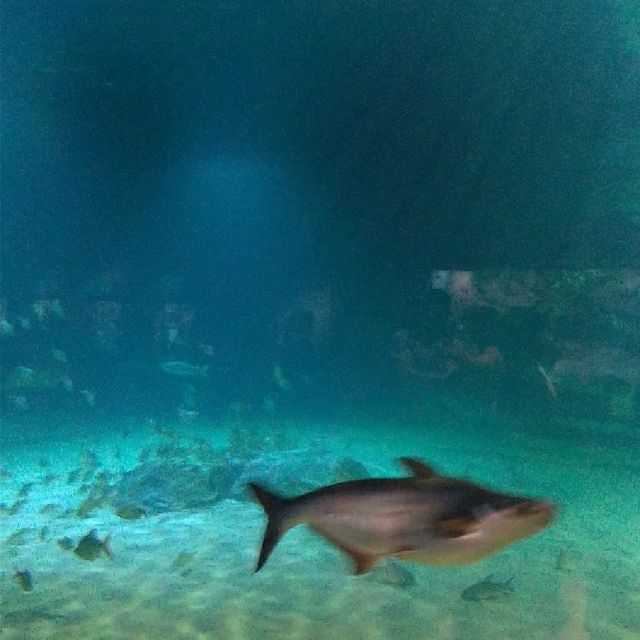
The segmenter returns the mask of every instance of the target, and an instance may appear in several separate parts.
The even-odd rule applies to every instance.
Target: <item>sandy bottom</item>
[[[35,482],[18,514],[2,516],[0,594],[3,639],[212,639],[323,639],[544,640],[638,640],[640,636],[640,509],[638,449],[614,435],[599,440],[577,433],[533,433],[524,430],[470,426],[453,430],[436,426],[324,425],[306,429],[308,439],[321,438],[333,448],[392,474],[402,473],[393,461],[399,455],[418,455],[451,475],[467,475],[500,489],[553,498],[562,504],[562,514],[554,527],[475,566],[445,569],[406,564],[417,582],[408,588],[383,583],[373,575],[352,577],[349,562],[334,549],[302,527],[289,532],[259,575],[252,572],[264,524],[263,512],[252,504],[228,500],[204,511],[166,514],[133,521],[120,520],[110,510],[100,509],[84,520],[66,513],[82,500],[64,478],[77,465],[86,447],[95,451],[105,468],[129,468],[151,436],[123,439],[98,435],[38,445],[13,442],[3,448],[2,469],[9,474],[0,483],[0,502],[11,506],[24,482]],[[64,535],[77,539],[92,529],[111,536],[114,558],[89,562],[59,548],[55,541]],[[474,602],[460,598],[461,591],[490,574],[502,580],[513,576],[514,593],[494,601]],[[34,585],[32,592],[22,592],[13,576],[15,569],[30,569]],[[208,434],[220,443],[224,433]],[[44,504],[52,504],[47,513],[39,513]]]

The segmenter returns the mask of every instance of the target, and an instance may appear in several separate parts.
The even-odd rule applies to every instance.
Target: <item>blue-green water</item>
[[[7,0],[0,23],[2,47],[2,208],[0,316],[0,636],[10,639],[235,639],[636,640],[640,637],[640,264],[639,10],[635,3],[618,0],[360,2],[194,0],[169,2]],[[417,550],[399,543],[368,573],[354,576],[352,560],[305,525],[288,531],[259,572],[254,572],[267,519],[246,488],[252,482],[289,497],[339,482],[407,476],[398,458],[417,457],[441,473],[506,494],[550,501],[558,511],[553,523],[474,564],[445,567],[399,560]],[[422,541],[475,540],[513,511],[513,501],[438,505],[429,493],[429,519],[409,528]],[[456,486],[455,499],[488,494],[436,475],[419,487]],[[362,517],[396,532],[399,518],[379,519],[367,509]],[[518,518],[532,515],[520,498]]]

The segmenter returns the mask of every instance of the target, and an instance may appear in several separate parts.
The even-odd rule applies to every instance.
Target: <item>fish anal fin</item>
[[[415,478],[426,479],[433,477],[437,475],[433,468],[420,460],[410,457],[401,457],[399,461]]]
[[[367,573],[371,570],[378,560],[378,557],[366,554],[356,553],[351,552],[349,554],[352,558],[354,562],[354,575],[360,575]]]
[[[311,526],[312,529],[351,558],[354,565],[353,575],[360,575],[370,571],[379,559],[378,555],[372,554],[356,549],[345,544],[329,533],[315,526]]]
[[[452,518],[439,521],[434,526],[435,531],[440,537],[447,538],[458,538],[473,533],[475,522],[474,518],[464,517],[459,518]]]

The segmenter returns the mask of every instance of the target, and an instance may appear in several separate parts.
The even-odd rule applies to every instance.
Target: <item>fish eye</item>
[[[538,503],[533,500],[522,500],[514,506],[517,515],[525,515],[533,513],[538,510]]]

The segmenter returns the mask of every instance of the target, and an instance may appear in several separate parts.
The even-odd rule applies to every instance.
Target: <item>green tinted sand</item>
[[[19,514],[2,518],[2,638],[28,640],[192,639],[353,639],[516,640],[636,640],[640,635],[640,526],[633,450],[622,441],[603,443],[574,434],[511,432],[496,439],[474,429],[447,429],[368,425],[361,432],[350,426],[350,444],[344,443],[345,452],[389,474],[403,473],[393,460],[403,453],[422,457],[448,473],[469,475],[500,488],[553,498],[562,504],[561,518],[552,528],[476,566],[448,569],[405,564],[417,581],[408,588],[383,584],[377,575],[351,577],[348,562],[330,546],[303,528],[289,532],[259,575],[252,572],[264,524],[263,514],[256,505],[228,500],[203,511],[165,514],[132,521],[121,520],[108,509],[98,509],[82,521],[64,511],[76,507],[80,498],[63,480],[34,486]],[[49,445],[5,449],[2,466],[14,475],[2,483],[1,501],[9,505],[23,482],[71,469],[83,446],[67,445],[67,456],[57,457]],[[77,539],[92,528],[111,536],[115,562],[104,557],[89,563],[58,547],[55,540],[65,535]],[[462,600],[461,590],[492,573],[503,579],[514,575],[514,594],[501,599],[481,603]],[[106,468],[123,463],[112,459],[113,441],[96,439],[91,445]],[[12,576],[15,569],[30,569],[35,589],[24,594]],[[122,455],[131,465],[142,442],[130,442]],[[42,457],[51,457],[50,468],[43,472],[36,462]],[[55,513],[38,513],[43,503],[55,505]],[[343,445],[338,434],[330,446],[339,451]],[[6,541],[20,529],[26,530],[13,542]],[[310,441],[321,432],[309,426]],[[345,433],[344,427],[328,428],[328,432]]]

